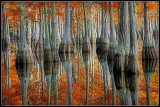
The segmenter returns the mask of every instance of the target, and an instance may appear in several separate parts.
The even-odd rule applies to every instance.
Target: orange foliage
[[[108,10],[109,6],[109,3],[108,2],[104,2],[103,4],[102,2],[102,8],[106,10]]]
[[[78,2],[70,2],[70,7],[76,8],[80,7],[82,3]]]
[[[119,4],[119,2],[113,2],[112,4],[113,8],[118,8]]]

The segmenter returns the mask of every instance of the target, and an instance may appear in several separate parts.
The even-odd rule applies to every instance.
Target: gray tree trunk
[[[73,23],[72,19],[73,21],[74,8],[71,8],[70,17],[70,28],[71,26],[70,31],[72,33],[70,33],[73,45],[75,45],[75,40],[73,34]]]
[[[151,36],[149,29],[148,18],[147,3],[148,2],[144,2],[144,37],[143,44],[142,55],[142,59],[157,59],[157,55],[156,55],[154,43],[150,40],[150,36]]]
[[[119,5],[119,14],[118,12],[119,16],[119,32],[118,43],[116,47],[116,51],[115,53],[120,55],[124,54],[122,55],[127,54],[129,53],[129,47],[128,49],[129,44],[127,43],[128,44],[124,44],[127,42],[126,39],[127,38],[128,41],[129,39],[127,37],[129,37],[128,32],[128,2],[120,2]]]
[[[84,28],[85,35],[83,41],[83,46],[82,50],[83,52],[87,52],[91,51],[91,47],[90,40],[88,36],[87,27],[87,20],[86,16],[85,3],[83,2],[84,18],[84,24],[85,30]]]
[[[136,25],[135,22],[136,24],[136,15],[135,17],[136,11],[135,10],[136,6],[135,2],[130,2],[128,3],[129,5],[129,15],[130,21],[129,19],[130,23],[130,53],[129,51],[130,56],[137,56],[138,52],[137,53],[138,49],[138,44],[137,40],[136,27],[135,29]]]
[[[74,52],[73,44],[71,39],[70,32],[70,23],[69,8],[69,2],[65,2],[65,23],[64,36],[60,45],[59,52],[68,52],[66,53],[70,52]]]
[[[44,22],[45,28],[44,26],[45,30],[44,28],[45,37],[44,48],[44,62],[50,62],[52,60],[51,49],[49,38],[48,26],[47,19],[47,13],[46,6],[46,2],[44,2],[44,11],[45,13],[44,18]]]
[[[25,9],[24,4],[24,2],[19,2],[19,6],[20,20],[20,41],[18,45],[18,51],[16,57],[16,62],[17,64],[28,63],[33,63],[33,54],[30,47],[27,45],[26,38],[26,21],[24,17],[24,7]]]

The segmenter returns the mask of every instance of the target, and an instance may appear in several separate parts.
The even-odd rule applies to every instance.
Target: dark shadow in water
[[[36,48],[35,55],[37,59],[37,63],[36,61],[37,67],[37,76],[36,76],[39,81],[39,67],[40,65],[41,74],[42,88],[42,97],[43,95],[44,90],[43,92],[45,83],[44,74],[44,56],[43,43],[41,39],[42,39],[41,37],[36,46]]]
[[[51,87],[51,83],[52,69],[52,63],[50,62],[46,63],[44,63],[44,70],[45,76],[47,83],[47,105],[51,104],[50,103],[50,97]]]
[[[75,81],[76,83],[77,74],[77,70],[75,69],[76,63],[75,65],[74,60],[75,56],[73,56],[72,63],[73,61],[72,66],[72,77],[71,77],[74,83]],[[74,51],[76,51],[77,47],[76,49],[76,45],[74,45]],[[73,37],[72,40],[74,39]]]
[[[82,53],[85,65],[86,71],[86,105],[88,105],[88,101],[89,87],[89,68],[91,61],[91,52],[84,52]]]
[[[109,95],[110,85],[110,76],[111,78],[109,68],[107,60],[107,52],[101,52],[103,53],[98,52],[97,55],[100,63],[102,67],[103,76],[104,90],[104,96],[106,96],[108,92],[108,96]]]
[[[151,79],[155,71],[156,66],[157,62],[157,60],[142,60],[143,70],[146,84],[146,91],[147,101],[147,105],[150,105],[150,89]]]
[[[11,79],[10,79],[8,74],[10,73],[10,50],[8,45],[7,47],[3,47],[3,50],[2,50],[4,57],[4,66],[6,74],[5,81],[5,89],[9,89],[11,86]]]
[[[52,104],[50,102],[50,97],[52,93],[54,96],[54,105],[58,105],[58,84],[57,83],[58,75],[60,71],[60,62],[51,62],[47,63],[44,63],[44,70],[45,76],[47,83],[47,105],[48,105]]]
[[[138,105],[138,91],[140,79],[140,71],[138,57],[129,57],[128,65],[127,70],[125,73],[126,81],[126,87],[129,88],[131,95],[132,105]]]
[[[125,60],[125,56],[122,56],[116,55],[114,60],[115,60],[114,64],[113,71],[115,82],[116,87],[118,94],[118,95],[120,99],[120,104],[123,105],[130,105],[132,104],[130,91],[129,88],[128,86],[127,88],[127,85],[125,75],[124,68]]]
[[[113,72],[114,60],[108,60],[108,64],[111,77],[112,83],[112,105],[116,105],[116,88],[115,83],[114,76]]]
[[[68,105],[72,105],[72,92],[71,79],[71,75],[73,68],[72,69],[73,63],[73,61],[74,53],[59,53],[60,59],[62,63],[65,68],[67,82],[67,86],[68,98]]]
[[[16,64],[17,73],[21,84],[22,94],[22,103],[23,105],[27,105],[27,91],[28,83],[31,79],[32,70],[33,68],[33,64]]]
[[[57,84],[58,75],[60,71],[60,61],[58,62],[53,62],[52,67],[52,73],[51,77],[52,91],[51,92],[53,93],[54,97],[54,105],[58,105],[58,82]]]
[[[92,85],[93,87],[94,84],[94,68],[95,64],[94,61],[95,63],[96,50],[96,44],[92,44],[91,47],[92,45],[91,58],[91,75],[92,79],[91,77]]]
[[[76,44],[76,48],[78,53],[78,80],[81,80],[82,79],[82,75],[81,77],[82,73],[82,65],[83,61],[82,50],[82,45]]]

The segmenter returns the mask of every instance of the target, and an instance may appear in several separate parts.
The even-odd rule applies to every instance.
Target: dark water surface
[[[41,70],[42,66],[37,63],[33,64],[22,65],[16,66],[15,62],[16,56],[16,51],[12,49],[11,50],[7,49],[2,52],[2,78],[2,101],[1,99],[3,105],[70,105],[68,104],[77,105],[148,105],[158,105],[158,96],[159,98],[158,89],[158,65],[156,61],[141,61],[141,54],[139,57],[131,59],[131,58],[127,61],[120,57],[115,58],[115,60],[108,60],[105,53],[96,53],[95,46],[93,51],[88,53],[82,53],[82,47],[80,46],[75,48],[74,54],[59,54],[61,60],[58,62],[47,63],[43,64],[43,70]]]

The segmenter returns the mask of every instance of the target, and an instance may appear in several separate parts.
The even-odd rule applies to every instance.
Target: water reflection
[[[86,105],[88,105],[88,101],[89,87],[89,67],[91,60],[91,52],[83,52],[83,55],[82,53],[84,61],[86,70]]]
[[[157,60],[143,60],[142,62],[144,75],[146,84],[146,91],[147,101],[147,105],[150,105],[150,86],[152,77],[155,71],[156,66],[157,62]]]
[[[82,102],[82,104],[90,105],[94,103],[101,104],[110,105],[112,99],[112,105],[118,105],[120,100],[120,105],[140,105],[143,98],[139,94],[140,91],[145,92],[147,100],[143,99],[148,105],[152,104],[150,101],[151,97],[150,92],[151,85],[150,87],[152,77],[155,71],[157,60],[143,60],[142,64],[143,68],[142,76],[144,72],[146,86],[146,90],[142,90],[139,86],[141,86],[140,82],[142,82],[140,76],[141,75],[140,70],[139,64],[138,57],[130,57],[126,58],[125,56],[115,56],[114,60],[107,59],[107,53],[105,52],[101,53],[97,53],[93,44],[91,52],[82,52],[82,45],[76,45],[76,49],[74,53],[59,53],[60,61],[56,62],[44,62],[43,58],[43,50],[39,49],[36,50],[37,60],[40,66],[40,73],[38,67],[36,68],[33,67],[34,64],[17,64],[16,66],[18,77],[20,81],[22,92],[22,105],[33,104],[43,104],[54,105],[65,104],[64,100],[68,99],[68,105],[79,104],[78,100]],[[10,68],[10,61],[16,61],[10,58],[10,52],[9,48],[3,49],[4,65],[6,75],[5,76],[5,82],[2,84],[5,84],[3,91],[8,89],[10,94],[13,85],[16,88],[20,85],[15,82],[11,84],[11,79],[16,80],[15,76],[9,78],[9,72],[12,71],[12,63],[11,66],[11,71]],[[65,97],[65,94],[60,92],[65,92],[60,89],[64,89],[62,84],[64,79],[67,83],[67,92],[68,96]],[[7,100],[13,100],[14,96],[9,96],[4,94]],[[80,95],[76,90],[82,90],[84,94]],[[37,98],[36,103],[32,101],[32,97]],[[37,90],[34,86],[38,86],[39,94],[36,94]],[[66,78],[60,76],[65,72]],[[27,96],[27,91],[32,93],[32,95],[28,94]],[[3,104],[10,104],[10,102],[6,102]],[[99,98],[100,102],[101,103],[97,103],[97,102]],[[97,91],[99,87],[101,91]],[[97,97],[95,93],[99,94],[99,97],[97,94]],[[100,95],[99,92],[103,92]],[[76,100],[76,94],[78,98]],[[26,100],[28,96],[28,101]],[[78,84],[77,86],[74,84]],[[77,89],[75,87],[79,87]]]
[[[112,105],[116,105],[116,88],[115,83],[114,76],[113,72],[114,60],[108,60],[108,64],[111,77],[112,83]]]
[[[71,75],[73,68],[72,69],[73,63],[73,61],[74,53],[61,53],[59,54],[60,58],[60,59],[62,63],[65,68],[67,82],[67,86],[68,100],[68,105],[72,105],[72,94],[71,79]]]
[[[130,105],[132,104],[131,100],[131,96],[129,88],[127,85],[125,76],[124,67],[125,61],[125,57],[123,56],[115,56],[115,57],[114,61],[115,59],[113,70],[115,82],[116,87],[118,95],[119,96],[121,105]]]
[[[107,60],[107,52],[99,53],[98,51],[97,55],[100,63],[102,67],[103,76],[104,88],[104,96],[106,96],[107,92],[109,95],[110,87],[110,73]]]
[[[58,105],[58,82],[57,84],[58,75],[60,71],[60,63],[61,65],[60,61],[56,62],[53,62],[52,67],[52,72],[51,79],[52,87],[52,91],[51,92],[53,93],[54,97],[54,105]]]
[[[22,92],[22,103],[23,105],[27,105],[27,94],[28,82],[31,81],[32,81],[32,74],[33,64],[16,64],[16,67],[19,80],[20,80]]]
[[[127,70],[126,75],[126,79],[128,82],[130,93],[131,93],[132,105],[138,105],[138,93],[139,85],[140,77],[140,73],[139,62],[137,57],[129,57],[128,69]]]
[[[11,86],[11,79],[9,77],[9,73],[11,72],[10,69],[10,48],[9,50],[10,47],[9,46],[5,47],[7,46],[3,46],[2,50],[4,57],[4,61],[5,75],[6,73],[5,80],[5,89],[9,89]]]

